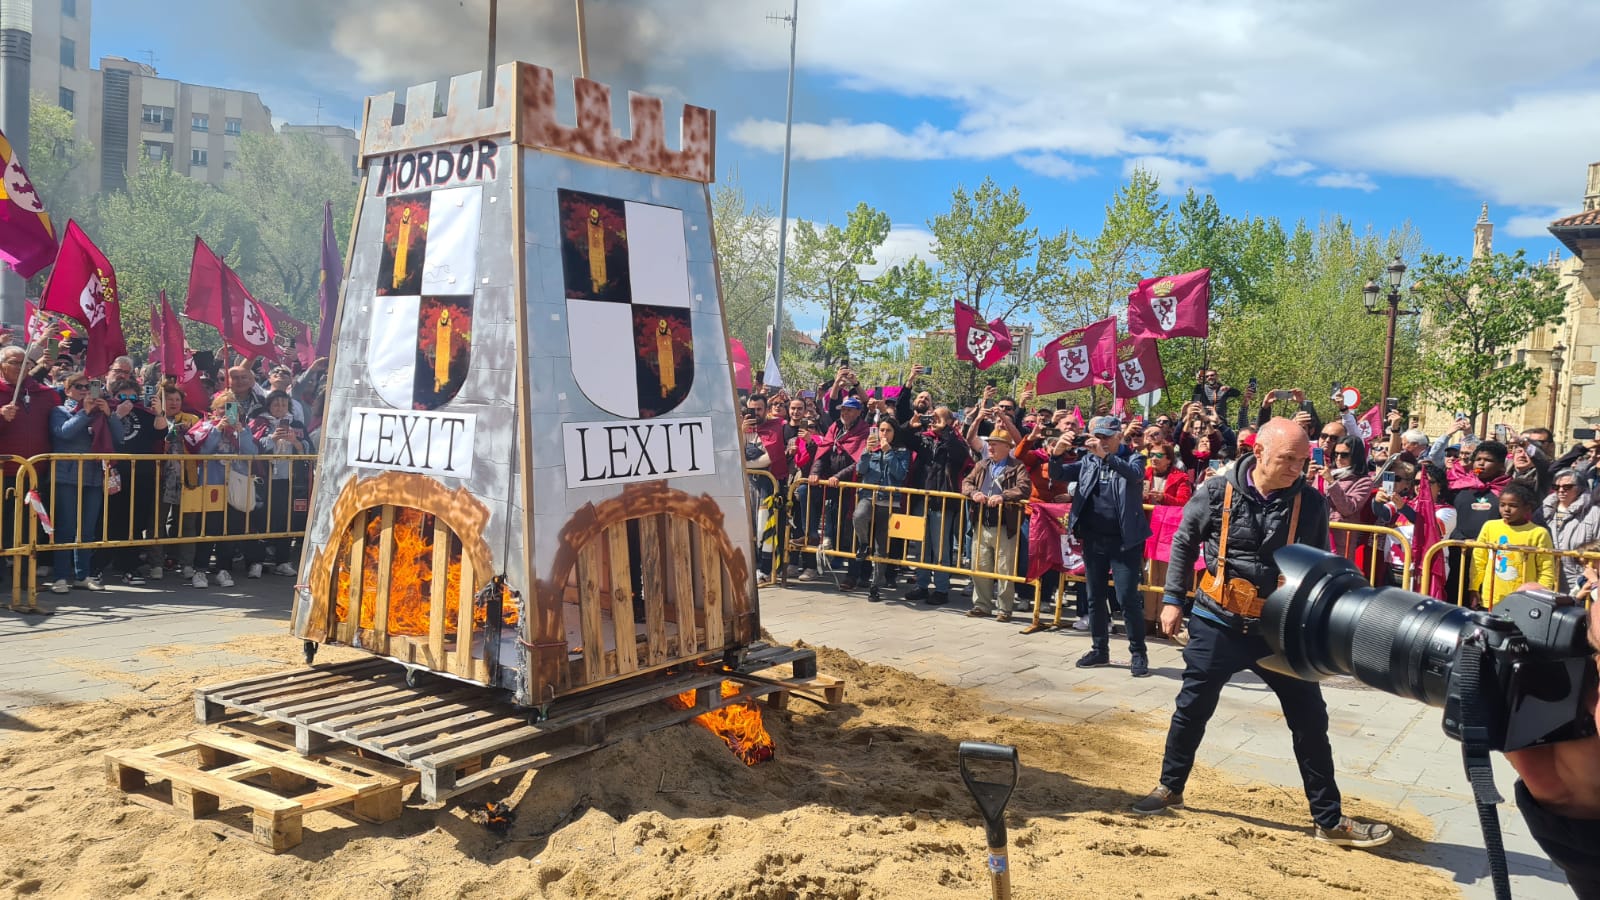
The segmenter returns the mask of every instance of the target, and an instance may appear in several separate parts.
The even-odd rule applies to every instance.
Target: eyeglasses
[[[1343,435],[1323,433],[1319,435],[1319,440],[1337,440],[1344,436]]]
[[[1149,455],[1153,459],[1166,459],[1167,455],[1164,453],[1153,453]]]
[[[1565,483],[1554,485],[1555,489],[1559,491],[1576,490],[1579,486],[1574,483]]]
[[[1341,451],[1343,450],[1334,452],[1335,458],[1350,458],[1352,455],[1350,451]]]
[[[116,398],[118,401],[135,402],[139,399],[139,395],[119,394]]]
[[[66,387],[67,390],[75,391],[88,390],[88,385],[86,384],[68,384]]]

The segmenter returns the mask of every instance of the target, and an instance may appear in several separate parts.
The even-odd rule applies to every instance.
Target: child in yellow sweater
[[[1529,553],[1510,549],[1495,552],[1491,568],[1491,550],[1476,548],[1473,552],[1470,586],[1465,599],[1473,608],[1491,608],[1502,598],[1523,584],[1536,581],[1552,591],[1557,590],[1557,564],[1554,555]],[[1499,498],[1501,518],[1484,524],[1477,538],[1477,542],[1518,548],[1553,549],[1552,537],[1546,528],[1530,522],[1537,502],[1532,489],[1518,482],[1511,482],[1502,489]]]

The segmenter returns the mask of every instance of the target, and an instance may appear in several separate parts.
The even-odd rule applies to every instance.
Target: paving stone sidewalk
[[[761,596],[762,625],[778,639],[835,647],[869,662],[889,665],[952,685],[981,689],[995,711],[1049,721],[1080,722],[1117,712],[1147,715],[1156,734],[1164,731],[1182,668],[1178,647],[1155,640],[1150,646],[1152,678],[1128,677],[1126,644],[1113,643],[1113,667],[1078,671],[1072,663],[1088,647],[1087,635],[1070,631],[1022,635],[1025,616],[1009,624],[964,617],[968,605],[959,593],[943,609],[920,608],[895,599],[869,605],[863,596],[800,587],[763,589]],[[114,587],[106,592],[44,596],[58,614],[45,618],[0,611],[0,743],[29,705],[93,700],[125,693],[129,684],[97,673],[158,675],[261,660],[221,650],[182,655],[152,654],[153,649],[178,643],[195,646],[219,645],[243,635],[286,634],[292,587],[288,578],[269,578],[227,588],[195,589],[172,578],[143,588]],[[1462,771],[1458,745],[1441,733],[1439,711],[1355,685],[1331,683],[1326,687],[1340,787],[1348,795],[1426,813],[1437,825],[1436,839],[1419,859],[1452,877],[1472,899],[1493,897],[1481,837]],[[1298,772],[1274,694],[1247,673],[1228,686],[1201,748],[1201,760],[1244,779],[1258,780],[1300,793]],[[1571,897],[1561,873],[1546,861],[1509,802],[1501,810],[1515,895],[1520,898]],[[1497,757],[1497,783],[1508,796],[1514,773]]]
[[[1020,613],[1011,624],[965,617],[970,604],[961,593],[952,593],[950,606],[932,609],[895,599],[904,591],[887,592],[883,603],[868,603],[862,591],[848,595],[791,582],[790,587],[762,589],[760,603],[763,627],[781,642],[797,641],[837,648],[865,661],[887,665],[951,685],[980,689],[994,711],[1046,721],[1083,722],[1120,712],[1148,716],[1154,735],[1164,736],[1183,670],[1180,647],[1159,639],[1148,642],[1152,677],[1134,680],[1128,672],[1126,639],[1113,636],[1111,668],[1077,669],[1073,664],[1089,647],[1089,635],[1069,630],[1022,634],[1031,617]],[[1464,774],[1459,744],[1442,733],[1440,710],[1338,679],[1324,684],[1340,791],[1369,802],[1411,808],[1430,817],[1438,832],[1419,860],[1449,875],[1472,900],[1494,897],[1481,835]],[[1289,732],[1273,692],[1251,674],[1243,673],[1226,688],[1199,752],[1200,761],[1242,779],[1263,781],[1303,795]],[[1545,858],[1510,802],[1499,808],[1515,898],[1571,898],[1564,875]],[[1496,755],[1497,787],[1509,798],[1515,772]],[[1149,773],[1152,788],[1159,773]]]

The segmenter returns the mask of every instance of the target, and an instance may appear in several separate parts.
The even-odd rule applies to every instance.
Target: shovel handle
[[[1017,747],[983,742],[964,741],[959,744],[958,752],[960,757],[992,761],[1018,763]]]

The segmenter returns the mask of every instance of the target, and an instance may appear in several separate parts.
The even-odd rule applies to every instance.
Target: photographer
[[[311,465],[304,461],[275,460],[270,463],[266,505],[253,514],[253,532],[276,533],[304,530],[311,485]],[[265,411],[252,421],[251,430],[262,454],[304,454],[316,449],[308,439],[305,424],[293,415],[291,397],[285,391],[275,390],[267,396]],[[272,549],[276,563],[271,571],[277,575],[294,577],[298,572],[297,566],[291,563],[292,538],[275,538],[265,543]],[[247,578],[261,578],[263,563],[255,562],[247,569]]]
[[[1575,894],[1580,898],[1600,898],[1600,786],[1600,737],[1589,737],[1509,752],[1505,755],[1521,778],[1514,787],[1515,801],[1536,841],[1549,857],[1564,871]],[[1590,648],[1600,655],[1600,618],[1591,613],[1588,618],[1588,640]],[[1593,696],[1586,699],[1596,728],[1600,730],[1600,711]],[[1600,667],[1600,656],[1589,661]]]
[[[1342,846],[1368,848],[1385,844],[1394,836],[1387,825],[1360,823],[1344,815],[1328,735],[1328,713],[1319,685],[1266,669],[1258,661],[1273,654],[1261,633],[1260,617],[1264,598],[1277,587],[1280,573],[1273,552],[1294,541],[1324,550],[1329,546],[1328,509],[1323,496],[1307,485],[1302,473],[1311,451],[1305,428],[1290,419],[1273,418],[1259,430],[1255,454],[1245,457],[1226,475],[1203,483],[1187,505],[1173,544],[1159,627],[1170,637],[1178,633],[1194,563],[1202,554],[1207,568],[1195,596],[1188,643],[1183,652],[1185,669],[1165,748],[1160,784],[1131,809],[1144,816],[1183,806],[1183,792],[1208,721],[1214,713],[1224,686],[1240,671],[1251,670],[1275,692],[1293,737],[1293,745],[1315,825],[1314,839]]]
[[[1135,452],[1121,453],[1122,424],[1116,417],[1104,416],[1091,421],[1085,456],[1082,461],[1051,465],[1053,480],[1074,486],[1067,529],[1082,542],[1092,646],[1075,664],[1079,669],[1109,665],[1110,594],[1113,589],[1127,629],[1131,657],[1129,671],[1135,678],[1149,676],[1143,603],[1139,590],[1144,567],[1144,545],[1151,532],[1141,505],[1145,460]]]
[[[114,542],[156,537],[157,464],[154,460],[124,461],[113,465],[119,473],[123,488],[108,497],[106,531],[107,539]],[[161,452],[170,425],[163,408],[152,411],[145,408],[139,385],[131,379],[121,379],[111,383],[112,413],[119,427],[115,441],[116,452],[125,454],[154,455]],[[144,548],[121,547],[97,552],[96,567],[104,573],[112,564],[123,570],[123,584],[135,586],[145,583],[145,573],[158,579],[162,568],[159,560],[146,567]],[[113,366],[119,366],[125,361],[120,357]]]

